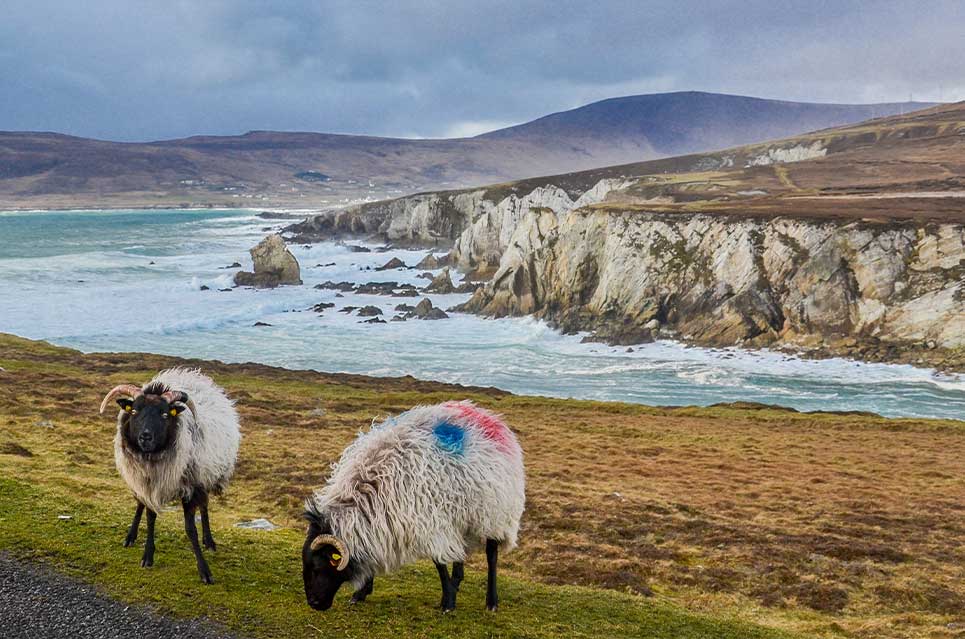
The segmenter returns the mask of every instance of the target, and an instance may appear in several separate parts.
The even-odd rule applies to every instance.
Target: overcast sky
[[[0,129],[57,131],[114,140],[148,140],[200,134],[235,134],[254,129],[305,130],[413,137],[465,136],[614,96],[681,90],[701,90],[805,101],[852,102],[965,99],[965,1],[827,1],[735,0],[486,2],[482,1],[317,2],[233,0],[164,1],[142,0],[5,0],[0,18]]]

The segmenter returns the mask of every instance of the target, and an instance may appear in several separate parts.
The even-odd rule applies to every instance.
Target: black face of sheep
[[[351,579],[353,572],[353,566],[340,542],[330,535],[331,531],[325,531],[320,523],[311,520],[302,552],[304,586],[308,604],[315,610],[323,611],[330,608],[337,592],[343,583]]]
[[[174,403],[169,403],[166,398],[158,395],[141,395],[132,400],[127,398],[121,398],[116,401],[125,413],[122,418],[124,437],[130,447],[143,453],[150,454],[165,450],[173,440],[178,426],[177,416],[184,408]],[[180,401],[187,401],[186,395],[181,393]]]

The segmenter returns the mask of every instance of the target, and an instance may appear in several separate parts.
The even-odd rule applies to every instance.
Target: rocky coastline
[[[626,206],[611,196],[627,185],[625,178],[605,178],[584,189],[544,182],[525,192],[495,188],[423,194],[326,213],[286,229],[300,241],[362,236],[407,246],[450,247],[448,264],[486,282],[460,310],[493,317],[533,315],[568,333],[588,331],[601,342],[630,345],[667,337],[696,345],[783,349],[809,357],[843,356],[868,361],[914,364],[949,371],[965,371],[965,224],[908,219],[897,222],[814,219],[794,215],[772,217],[671,212]]]

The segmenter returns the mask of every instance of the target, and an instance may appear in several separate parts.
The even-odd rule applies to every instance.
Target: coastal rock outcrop
[[[620,344],[646,341],[655,328],[689,342],[717,346],[740,344],[754,346],[783,345],[895,361],[902,350],[919,359],[924,348],[935,353],[929,362],[957,364],[965,343],[965,225],[907,223],[883,225],[858,221],[847,223],[788,218],[744,219],[697,214],[631,212],[612,208],[575,210],[561,216],[542,209],[525,214],[512,235],[494,277],[460,309],[492,316],[536,314],[567,332],[591,330],[604,340]]]
[[[289,251],[280,235],[273,234],[268,236],[249,251],[253,260],[254,272],[240,272],[235,275],[234,280],[235,284],[241,286],[252,286],[258,288],[271,288],[281,285],[297,285],[302,283],[299,265],[293,254]]]

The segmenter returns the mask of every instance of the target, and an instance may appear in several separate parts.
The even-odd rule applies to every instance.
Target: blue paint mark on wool
[[[462,455],[464,450],[465,431],[459,426],[444,421],[440,423],[433,429],[433,433],[436,438],[438,445],[443,449],[455,455]]]

